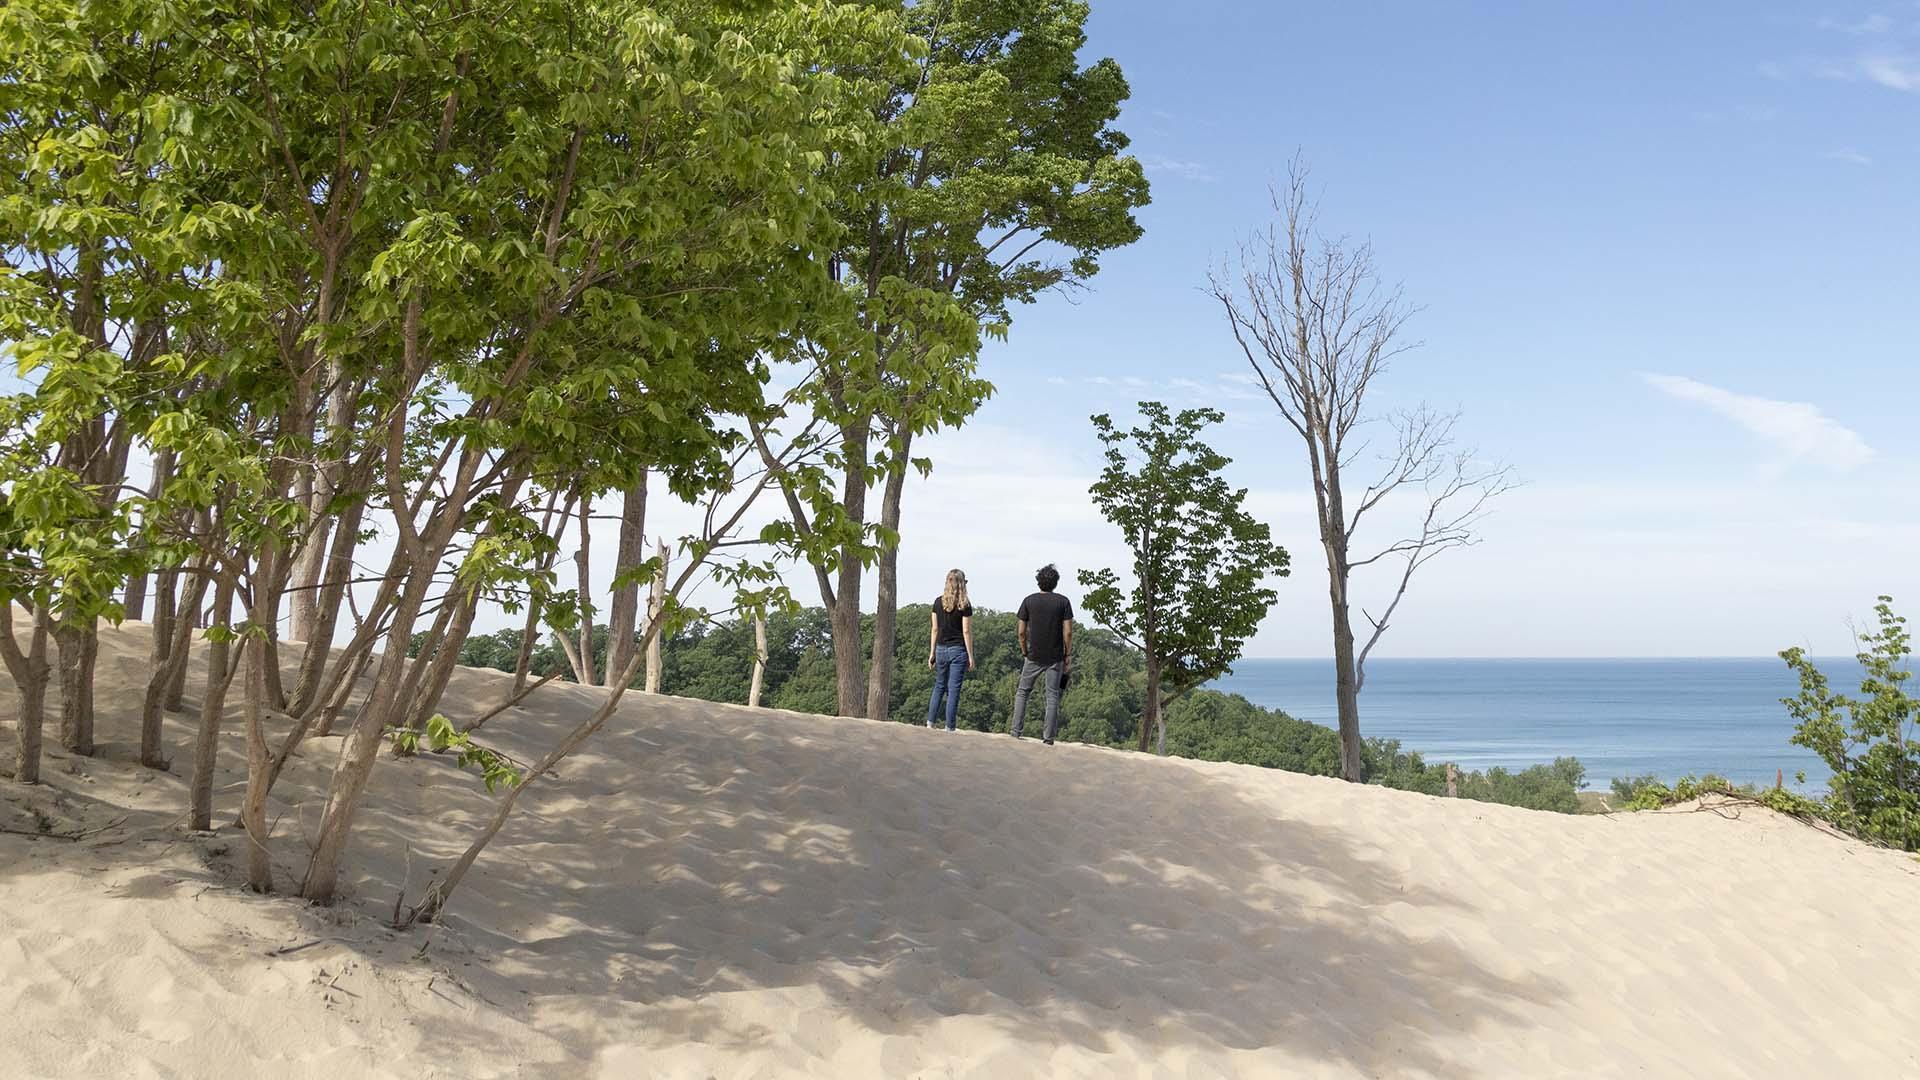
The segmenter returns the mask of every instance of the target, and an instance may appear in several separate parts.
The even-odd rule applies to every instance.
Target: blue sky
[[[1425,567],[1376,656],[1762,656],[1798,644],[1825,656],[1853,651],[1848,627],[1885,591],[1920,616],[1920,443],[1911,388],[1920,350],[1920,2],[1849,8],[1751,3],[1295,4],[1097,0],[1086,57],[1115,56],[1134,88],[1121,123],[1155,184],[1143,241],[1109,255],[1089,291],[1017,311],[1010,340],[982,360],[999,392],[968,425],[916,444],[936,470],[908,487],[900,548],[903,599],[931,599],[949,566],[967,569],[977,604],[1013,609],[1042,562],[1058,563],[1075,598],[1079,570],[1127,564],[1127,553],[1085,495],[1100,464],[1088,414],[1125,411],[1142,397],[1226,411],[1215,441],[1295,565],[1248,656],[1328,656],[1326,581],[1298,437],[1242,381],[1247,369],[1205,287],[1208,268],[1270,214],[1266,188],[1297,152],[1311,164],[1325,226],[1372,242],[1380,271],[1422,309],[1406,332],[1421,343],[1377,385],[1382,413],[1424,402],[1462,410],[1461,436],[1524,480],[1483,526],[1483,543]],[[1419,502],[1388,502],[1356,546],[1387,546]],[[1393,586],[1384,566],[1355,579],[1358,607],[1376,612]],[[649,518],[667,536],[695,527],[688,508],[658,505]],[[597,521],[595,551],[612,551],[615,522]],[[815,597],[809,570],[789,574],[797,597]],[[518,621],[490,611],[482,630]]]
[[[1325,585],[1297,437],[1230,377],[1244,370],[1218,313],[1202,290],[1209,265],[1268,214],[1265,188],[1297,150],[1310,162],[1327,226],[1372,241],[1381,271],[1423,309],[1407,332],[1425,345],[1399,361],[1382,387],[1382,409],[1426,402],[1463,410],[1462,434],[1526,481],[1485,525],[1486,544],[1431,564],[1416,583],[1380,655],[1761,655],[1795,643],[1828,653],[1852,651],[1847,628],[1884,591],[1920,604],[1920,449],[1909,382],[1920,358],[1920,184],[1920,4],[1851,8],[1752,4],[1168,4],[1105,0],[1095,5],[1088,56],[1115,56],[1134,88],[1122,122],[1155,185],[1143,241],[1108,256],[1091,292],[1018,311],[1011,339],[984,360],[1000,392],[966,428],[931,440],[936,476],[909,491],[902,558],[905,593],[934,592],[947,565],[967,566],[980,602],[1011,607],[1042,560],[1072,571],[1125,558],[1084,497],[1098,451],[1085,417],[1148,397],[1227,410],[1218,442],[1296,563],[1249,655],[1326,655]]]

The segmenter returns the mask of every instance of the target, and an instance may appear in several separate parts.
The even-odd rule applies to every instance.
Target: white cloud
[[[1808,72],[1821,78],[1846,82],[1867,82],[1898,91],[1920,93],[1920,56],[1908,53],[1887,51],[1873,51],[1859,54],[1845,59],[1805,62],[1790,70]],[[1783,77],[1790,72],[1788,68],[1779,68],[1779,74]]]
[[[1646,373],[1643,377],[1653,387],[1676,398],[1701,404],[1768,442],[1793,459],[1810,461],[1842,472],[1862,466],[1874,457],[1874,451],[1859,434],[1834,420],[1813,404],[1776,400],[1737,393],[1681,376]]]
[[[1825,152],[1820,156],[1826,159],[1862,166],[1869,166],[1873,164],[1873,158],[1852,148],[1841,148]]]
[[[1063,386],[1068,384],[1068,380],[1059,376],[1049,376],[1046,380],[1047,384],[1058,386]]]
[[[1857,20],[1850,21],[1829,16],[1820,18],[1816,24],[1823,30],[1836,31],[1857,36],[1880,36],[1891,32],[1896,26],[1895,20],[1890,16],[1885,14],[1872,14]]]
[[[1888,88],[1906,92],[1920,92],[1920,59],[1910,55],[1878,54],[1859,58],[1856,62],[1860,76],[1869,81]]]
[[[1155,154],[1139,155],[1139,160],[1145,170],[1151,173],[1160,173],[1173,175],[1190,181],[1203,182],[1212,182],[1215,178],[1209,166],[1201,162],[1177,159]]]

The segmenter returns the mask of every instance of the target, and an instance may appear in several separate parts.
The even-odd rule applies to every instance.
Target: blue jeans
[[[1061,696],[1061,679],[1064,669],[1063,662],[1057,661],[1044,665],[1025,659],[1017,684],[1011,727],[1012,734],[1017,738],[1022,737],[1025,716],[1029,695],[1040,676],[1045,675],[1045,715],[1044,740],[1049,743],[1053,742],[1057,733],[1059,707]]]
[[[934,679],[927,716],[927,727],[935,727],[941,712],[944,695],[945,726],[949,732],[956,729],[957,711],[962,681],[967,669],[968,657],[965,645],[951,645],[941,644],[934,651]]]

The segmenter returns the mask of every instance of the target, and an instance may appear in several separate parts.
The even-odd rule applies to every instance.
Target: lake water
[[[1738,782],[1773,783],[1778,769],[1792,787],[1796,771],[1805,770],[1808,789],[1823,789],[1828,770],[1811,752],[1788,743],[1794,725],[1778,699],[1798,692],[1797,679],[1780,659],[1496,659],[1432,660],[1377,658],[1370,660],[1360,702],[1362,735],[1400,739],[1403,748],[1475,769],[1499,765],[1513,769],[1563,756],[1576,756],[1587,769],[1587,787],[1604,790],[1613,777],[1656,774],[1669,781],[1685,774],[1720,773]],[[1334,677],[1331,660],[1241,660],[1233,674],[1211,685],[1305,720],[1336,726]],[[1818,661],[1838,691],[1857,690],[1858,664],[1848,658]]]

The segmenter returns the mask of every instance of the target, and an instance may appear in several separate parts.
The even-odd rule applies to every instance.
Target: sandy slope
[[[1155,760],[1111,751],[634,696],[613,725],[546,790],[530,792],[441,927],[395,935],[381,926],[403,878],[415,889],[464,842],[490,803],[476,780],[440,758],[381,762],[351,856],[354,900],[327,912],[237,890],[238,833],[183,834],[184,779],[128,766],[147,632],[133,625],[106,635],[101,666],[102,758],[49,761],[49,783],[26,798],[0,780],[0,826],[30,827],[29,804],[82,841],[0,839],[0,1074],[26,1076],[983,1076],[1331,1076],[1920,1075],[1911,963],[1920,950],[1920,864],[1755,811],[1573,818],[1415,796],[1246,767]],[[285,878],[293,875],[339,740],[321,740],[288,773],[274,807]],[[487,729],[503,748],[528,757],[598,695],[552,685]],[[508,679],[463,671],[447,704],[456,716],[497,702]],[[222,760],[237,783],[242,749],[234,733]],[[168,732],[184,768],[184,724]]]

